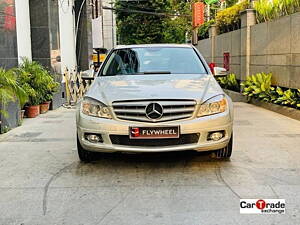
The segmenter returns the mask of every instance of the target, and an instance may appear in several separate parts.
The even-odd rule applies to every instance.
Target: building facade
[[[16,23],[15,8],[15,4],[14,0],[0,0],[0,67],[9,68],[13,67],[18,65],[18,59],[17,42]]]
[[[94,49],[99,48],[103,48],[109,50],[116,46],[116,41],[116,16],[113,10],[114,6],[114,1],[112,0],[91,0],[90,4],[92,7],[92,15],[93,21],[92,19],[93,35],[93,47]]]
[[[66,70],[72,71],[88,69],[93,54],[92,37],[92,7],[89,0],[67,0],[63,1],[59,0],[0,0],[0,66],[8,69],[16,66],[23,61],[21,60],[25,57],[39,62],[50,70],[55,73],[62,73]]]

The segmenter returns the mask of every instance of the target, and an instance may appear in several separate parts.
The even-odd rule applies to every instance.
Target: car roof
[[[135,45],[120,45],[115,47],[114,49],[118,49],[133,48],[143,48],[160,47],[177,48],[192,48],[192,46],[187,44],[139,44]]]

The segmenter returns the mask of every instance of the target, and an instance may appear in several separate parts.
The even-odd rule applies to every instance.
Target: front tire
[[[218,150],[215,152],[216,158],[224,159],[228,159],[230,158],[232,154],[233,142],[233,133],[232,135],[229,142],[227,146],[223,148]]]
[[[77,137],[77,148],[78,154],[80,161],[85,162],[87,163],[92,161],[93,157],[93,153],[84,149],[80,143],[78,136]]]

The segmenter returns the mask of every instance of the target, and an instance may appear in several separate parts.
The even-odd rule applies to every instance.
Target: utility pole
[[[112,47],[116,46],[115,45],[114,34],[114,18],[113,11],[111,11],[111,17],[112,21],[111,19],[112,27]],[[109,3],[111,4],[111,8],[113,8],[113,2]]]
[[[207,4],[207,8],[206,6],[207,10],[207,21],[210,21],[210,4]]]
[[[102,30],[101,34],[102,32],[102,39],[103,47],[102,45],[103,49],[105,45],[104,42],[104,25],[103,20],[104,22],[103,7],[103,2],[102,1],[104,0],[99,0],[100,2],[100,11],[99,9],[100,13],[101,21]]]

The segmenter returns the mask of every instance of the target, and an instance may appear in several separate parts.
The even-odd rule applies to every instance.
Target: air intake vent
[[[110,137],[112,144],[118,145],[133,146],[153,147],[158,146],[171,146],[178,145],[193,144],[198,143],[198,142],[200,135],[201,134],[184,134],[180,135],[180,137],[176,139],[130,139],[128,135],[110,135]]]

